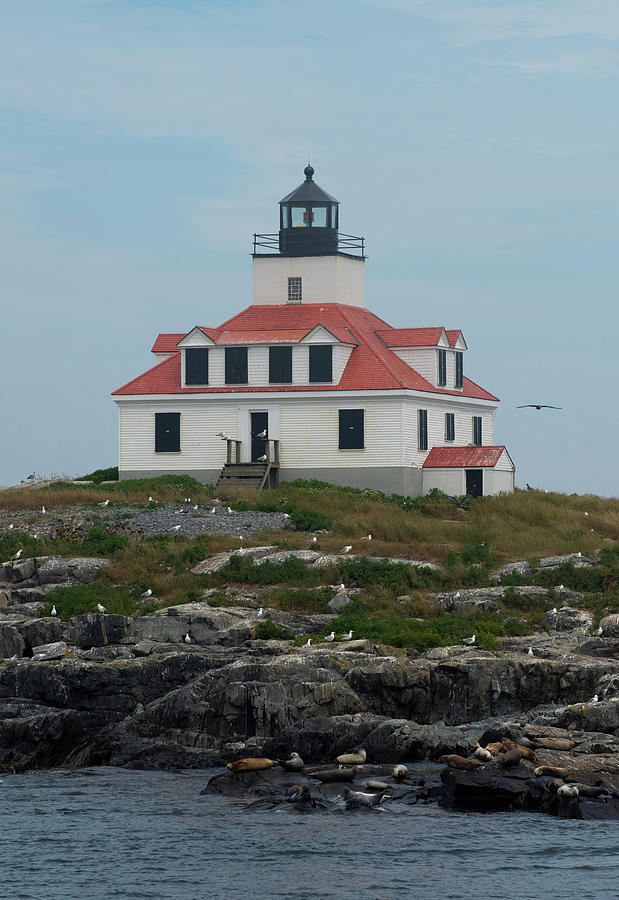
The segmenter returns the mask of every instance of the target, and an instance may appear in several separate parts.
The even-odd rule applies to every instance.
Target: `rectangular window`
[[[302,303],[302,277],[288,277],[288,303]]]
[[[428,437],[427,414],[427,410],[421,409],[418,412],[418,450],[428,450]]]
[[[208,348],[187,348],[185,351],[185,385],[204,385],[208,384]]]
[[[225,347],[225,382],[228,384],[247,384],[248,380],[247,347]]]
[[[269,383],[292,383],[292,347],[269,347]]]
[[[455,388],[460,389],[463,387],[463,354],[460,350],[455,353]]]
[[[446,374],[447,370],[447,364],[446,349],[438,349],[438,386],[444,387],[446,384],[447,378]]]
[[[332,345],[317,345],[309,347],[309,379],[310,383],[319,382],[332,382]]]
[[[455,413],[445,413],[445,441],[455,441]]]
[[[482,418],[479,416],[473,416],[472,419],[473,443],[476,446],[482,446]]]
[[[364,449],[364,409],[345,409],[339,411],[339,449]]]
[[[155,413],[155,452],[180,452],[180,413]]]

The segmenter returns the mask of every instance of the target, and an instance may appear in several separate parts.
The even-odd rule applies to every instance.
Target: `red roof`
[[[366,309],[334,303],[319,304],[250,306],[215,329],[201,329],[217,343],[255,343],[257,337],[270,343],[291,342],[293,333],[306,335],[318,325],[322,325],[339,340],[350,344],[355,343],[340,382],[332,385],[233,386],[234,393],[275,391],[291,392],[361,390],[391,390],[406,389],[494,401],[498,399],[465,377],[462,392],[434,386],[391,351],[377,335],[394,331],[380,318]],[[176,349],[176,353],[115,391],[115,395],[157,394],[231,393],[231,386],[182,388],[180,376],[180,352],[175,345],[184,335],[160,335],[153,350]],[[177,340],[172,348],[170,343],[175,336]],[[415,333],[427,329],[410,329]]]
[[[455,330],[445,330],[451,347],[455,347],[457,343],[458,339],[462,334],[462,332],[459,328]]]
[[[183,333],[181,334],[159,334],[156,339],[150,352],[175,352],[179,341],[187,335]]]
[[[453,446],[451,447],[435,447],[431,449],[424,463],[423,468],[465,468],[493,467],[497,464],[506,446],[471,446],[461,447]]]
[[[388,347],[406,348],[411,347],[436,346],[439,342],[441,337],[445,330],[443,327],[438,326],[436,327],[430,327],[402,329],[391,328],[387,329],[377,330],[377,334]]]

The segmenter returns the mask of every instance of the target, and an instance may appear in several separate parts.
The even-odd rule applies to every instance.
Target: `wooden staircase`
[[[273,486],[278,482],[279,466],[279,440],[265,439],[265,454],[268,460],[260,462],[239,462],[241,442],[233,439],[227,439],[227,460],[220,474],[215,488],[228,485],[242,486],[258,490]]]

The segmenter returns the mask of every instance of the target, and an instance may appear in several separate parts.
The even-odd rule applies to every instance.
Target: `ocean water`
[[[160,773],[100,768],[71,773],[55,772],[0,776],[0,897],[5,900],[178,900],[290,898],[337,898],[341,900],[408,898],[445,898],[543,897],[552,900],[605,900],[619,897],[619,823],[566,821],[536,814],[510,813],[479,815],[414,806],[381,813],[350,811],[301,813],[294,810],[243,811],[243,803],[215,795],[199,796],[212,772]]]

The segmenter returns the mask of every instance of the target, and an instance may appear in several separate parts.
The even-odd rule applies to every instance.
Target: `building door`
[[[483,470],[479,469],[474,470],[466,470],[466,494],[475,497],[483,496]]]
[[[266,443],[264,437],[257,437],[265,432],[268,436],[268,412],[251,412],[251,461],[256,462],[259,458],[265,454]]]

